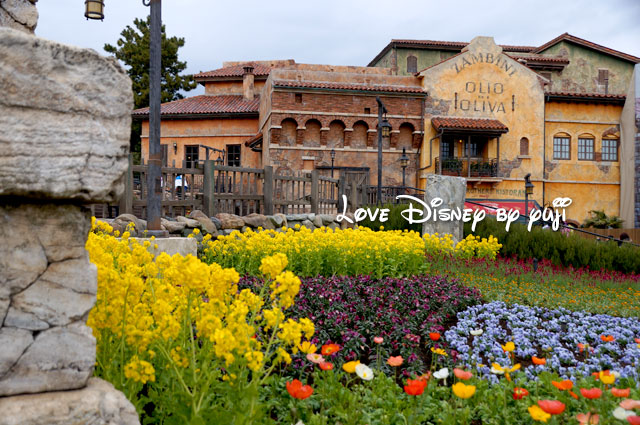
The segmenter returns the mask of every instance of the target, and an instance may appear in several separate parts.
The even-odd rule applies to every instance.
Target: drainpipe
[[[429,140],[429,163],[427,166],[420,168],[417,170],[418,172],[426,169],[431,167],[432,165],[433,160],[432,153],[432,144],[433,140],[441,138],[443,134],[444,130],[441,130],[438,134]]]
[[[546,156],[546,105],[549,100],[549,96],[546,94],[546,101],[544,101],[543,120],[543,164],[542,187],[542,203],[543,209],[545,204],[545,188]]]

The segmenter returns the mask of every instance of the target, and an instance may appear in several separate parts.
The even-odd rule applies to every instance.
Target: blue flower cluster
[[[472,306],[457,314],[458,323],[444,334],[451,349],[458,352],[458,360],[470,368],[474,368],[491,381],[497,382],[497,377],[491,374],[491,363],[497,363],[503,366],[511,366],[511,360],[501,346],[511,340],[515,345],[515,363],[522,363],[522,368],[528,379],[534,379],[542,371],[557,372],[564,380],[580,376],[587,376],[594,372],[608,369],[619,373],[621,377],[630,377],[637,380],[640,376],[640,349],[634,338],[640,338],[640,320],[636,318],[625,318],[571,311],[561,308],[552,310],[515,304],[508,306],[501,301]],[[535,365],[531,363],[531,356],[546,357],[546,365]],[[614,341],[604,342],[601,338],[602,334],[614,336]],[[582,351],[577,344],[588,344]]]

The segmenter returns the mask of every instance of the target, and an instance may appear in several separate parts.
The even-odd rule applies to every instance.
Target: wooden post
[[[273,187],[274,183],[273,168],[272,166],[264,166],[263,183],[263,197],[264,215],[274,215],[274,210]]]
[[[318,170],[314,169],[311,173],[311,212],[318,215],[319,193],[319,189]]]
[[[204,160],[203,179],[203,211],[206,215],[210,217],[214,215],[214,172],[215,166],[213,160]]]
[[[351,182],[350,199],[351,197],[350,202],[352,209],[353,213],[358,207],[358,187],[355,181],[355,180]]]
[[[470,143],[471,137],[472,136],[468,135],[467,140],[467,163],[468,173],[468,177],[470,177],[470,173],[472,172],[470,170],[471,168],[470,158],[471,142]]]
[[[337,211],[338,213],[342,213],[344,209],[343,200],[343,196],[341,195],[345,194],[345,178],[341,175],[339,178],[337,194],[337,205],[336,203]]]
[[[133,158],[131,153],[128,159],[128,168],[125,175],[124,187],[124,191],[121,198],[120,197],[119,206],[120,214],[133,214],[133,208],[132,206],[133,202],[133,170],[132,172]]]
[[[496,172],[496,176],[494,177],[500,177],[499,169],[500,163],[500,143],[499,145],[500,140],[500,136],[499,135],[496,139],[496,145],[497,143],[496,150],[497,155]]]

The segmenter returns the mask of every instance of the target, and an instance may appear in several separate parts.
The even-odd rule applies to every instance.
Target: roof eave
[[[545,98],[547,102],[552,101],[558,102],[577,103],[588,103],[611,104],[624,105],[626,98],[612,98],[608,97],[588,96],[578,96],[560,95],[546,94]]]
[[[220,113],[205,113],[199,114],[195,113],[187,114],[161,114],[161,119],[172,120],[179,120],[183,119],[188,120],[200,119],[215,118],[253,118],[259,116],[259,111],[253,112],[242,112]],[[133,120],[144,121],[149,120],[149,114],[132,114]]]
[[[305,87],[295,87],[279,85],[274,84],[273,89],[278,91],[282,90],[297,91],[312,91],[316,92],[320,91],[325,92],[352,93],[359,93],[373,95],[379,94],[392,95],[408,95],[422,97],[426,97],[428,92],[420,91],[413,92],[411,91],[400,91],[378,90],[345,89],[329,88]]]

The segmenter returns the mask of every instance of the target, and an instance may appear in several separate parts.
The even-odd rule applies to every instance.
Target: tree
[[[125,64],[127,72],[131,79],[134,96],[134,105],[135,109],[149,106],[149,71],[150,19],[148,16],[146,20],[134,19],[134,27],[128,26],[121,32],[121,36],[116,43],[117,47],[106,43],[103,49]],[[196,88],[197,84],[191,75],[179,75],[187,68],[187,63],[178,60],[178,50],[186,44],[184,38],[173,37],[167,38],[164,24],[162,30],[162,40],[161,99],[163,103],[184,98],[180,91],[188,91]],[[140,151],[140,138],[141,126],[139,122],[134,122],[132,126],[131,151]]]

